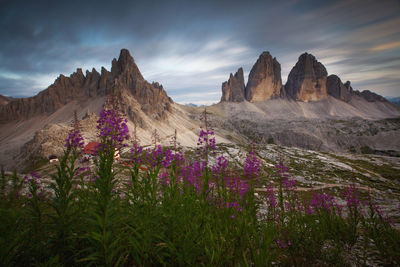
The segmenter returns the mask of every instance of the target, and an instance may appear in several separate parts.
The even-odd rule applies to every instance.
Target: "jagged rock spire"
[[[303,53],[299,58],[296,64],[289,73],[288,80],[285,86],[285,90],[288,96],[293,99],[307,102],[310,101],[315,101],[327,98],[327,88],[326,90],[327,73],[326,69],[323,64],[317,61],[313,55],[308,53]]]
[[[245,88],[243,70],[242,68],[239,68],[235,75],[230,74],[230,76],[229,80],[223,83],[222,84],[222,94],[221,101],[237,102],[241,102],[245,100]]]
[[[259,57],[257,61],[252,68],[250,72],[248,82],[245,91],[245,96],[248,102],[262,102],[270,99],[275,98],[280,96],[282,87],[281,72],[281,67],[279,63],[276,59],[271,56],[269,52],[265,51]]]

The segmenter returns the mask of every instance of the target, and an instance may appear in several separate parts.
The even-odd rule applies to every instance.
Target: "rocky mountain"
[[[94,69],[90,72],[86,70],[86,77],[80,68],[68,77],[61,75],[56,79],[56,81],[45,90],[33,97],[16,99],[11,101],[5,105],[0,106],[0,123],[25,120],[40,115],[49,115],[72,101],[84,101],[94,97],[105,96],[113,90],[117,90],[129,94],[134,97],[143,112],[156,119],[166,119],[166,114],[171,108],[172,99],[168,97],[161,84],[156,83],[150,84],[143,77],[128,50],[122,49],[118,60],[113,58],[111,72],[108,71],[103,67],[100,74]],[[138,121],[138,113],[129,109],[125,111],[134,119]]]
[[[162,142],[169,144],[169,139],[177,129],[178,133],[178,141],[182,144],[187,145],[196,144],[197,136],[198,122],[188,117],[187,113],[167,95],[162,85],[156,82],[150,83],[144,79],[128,50],[122,49],[118,59],[112,61],[111,72],[102,67],[100,74],[94,69],[85,73],[80,69],[68,77],[60,75],[53,84],[37,95],[29,98],[13,99],[0,106],[0,164],[8,168],[22,169],[26,162],[40,162],[51,154],[59,154],[63,148],[62,144],[76,112],[79,118],[86,118],[82,123],[90,125],[82,130],[86,142],[95,141],[98,134],[95,123],[91,120],[87,120],[87,114],[98,114],[107,100],[107,96],[112,92],[119,100],[123,112],[128,120],[128,125],[132,135],[133,128],[137,127],[137,134],[144,145],[151,144],[152,140],[152,133],[156,128]]]
[[[326,85],[328,94],[332,96],[345,102],[349,102],[350,101],[353,94],[353,90],[350,86],[350,81],[346,82],[347,86],[344,85],[339,77],[335,75],[329,75],[327,78],[327,83]]]
[[[237,102],[241,102],[245,100],[245,88],[243,70],[242,68],[239,68],[235,75],[230,74],[230,76],[229,80],[223,83],[222,84],[222,94],[221,101]]]
[[[249,73],[247,85],[245,87],[243,69],[239,68],[235,75],[230,74],[230,79],[222,84],[222,93],[221,102],[241,102],[246,100],[250,102],[263,102],[271,99],[280,97],[282,93],[281,66],[277,60],[271,56],[269,52],[266,51],[261,54]]]
[[[345,102],[349,102],[355,97],[359,97],[369,102],[384,102],[389,103],[389,101],[383,97],[375,93],[368,90],[365,90],[361,92],[357,90],[355,92],[351,86],[350,80],[343,84],[338,76],[334,75],[330,75],[327,79],[327,88],[328,94],[336,98]]]
[[[13,99],[12,97],[8,97],[3,95],[0,95],[0,106],[8,104],[9,102],[13,100]]]
[[[297,63],[292,69],[289,74],[287,82],[285,85],[285,90],[289,98],[296,100],[307,102],[311,101],[315,101],[327,98],[328,93],[326,88],[327,76],[327,72],[325,68],[322,63],[318,62],[314,56],[307,53],[303,53],[299,58]]]
[[[298,61],[290,72],[285,86],[282,86],[281,73],[281,67],[276,58],[272,58],[269,52],[263,52],[259,57],[257,61],[251,69],[246,87],[244,85],[243,69],[241,68],[237,71],[235,75],[231,74],[229,80],[222,84],[222,93],[221,102],[240,102],[247,101],[252,103],[263,102],[273,99],[279,98],[305,102],[310,102],[323,100],[331,96],[344,102],[348,103],[354,98],[362,99],[368,102],[381,102],[390,103],[385,98],[373,92],[366,90],[361,92],[352,88],[350,81],[343,83],[339,77],[333,74],[328,76],[327,70],[322,63],[318,61],[312,54],[304,53],[299,57]]]
[[[263,52],[259,57],[257,61],[252,68],[250,72],[247,85],[245,94],[246,96],[246,100],[250,102],[262,102],[274,98],[280,97],[281,93],[282,86],[281,73],[281,67],[279,63],[276,59],[271,56],[269,52]]]
[[[243,144],[254,140],[260,143],[265,143],[272,139],[276,144],[328,151],[337,151],[348,150],[353,146],[358,150],[367,145],[371,146],[374,150],[390,154],[391,147],[400,153],[400,144],[391,142],[398,136],[399,130],[397,120],[389,120],[392,126],[387,123],[386,118],[395,118],[400,116],[399,108],[378,95],[368,91],[360,92],[352,89],[350,82],[343,83],[336,75],[327,76],[326,68],[310,54],[303,54],[289,75],[287,84],[282,87],[280,63],[267,52],[262,52],[250,72],[247,85],[245,87],[243,69],[239,68],[235,74],[230,74],[229,80],[222,84],[222,97],[220,103],[207,108],[209,122],[215,130],[217,142]],[[178,130],[178,142],[184,146],[196,146],[198,134],[204,107],[185,106],[175,103],[167,95],[162,85],[156,82],[150,83],[145,80],[128,50],[122,49],[119,58],[112,60],[111,72],[102,67],[100,74],[94,69],[83,74],[81,68],[68,77],[60,75],[54,83],[34,97],[18,99],[0,98],[0,164],[10,168],[19,168],[27,162],[41,161],[51,154],[59,154],[62,150],[62,144],[76,111],[79,118],[83,119],[83,133],[86,143],[97,139],[96,116],[104,104],[111,91],[118,97],[122,110],[128,119],[128,125],[131,132],[137,127],[137,134],[143,145],[150,145],[152,141],[152,134],[156,128],[161,142],[168,145],[175,131]],[[347,125],[355,120],[350,130]],[[381,122],[369,123],[375,120],[382,120]]]

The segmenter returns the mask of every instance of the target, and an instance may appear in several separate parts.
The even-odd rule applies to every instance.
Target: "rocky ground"
[[[347,186],[356,185],[365,197],[369,193],[390,217],[398,228],[400,227],[400,212],[399,208],[400,198],[400,158],[372,154],[338,153],[320,152],[311,150],[267,144],[255,146],[257,156],[261,159],[261,182],[257,190],[257,194],[263,194],[267,185],[277,186],[279,178],[276,174],[274,166],[282,159],[287,166],[290,178],[296,180],[297,191],[307,197],[311,191],[328,192],[340,198],[342,189]],[[218,156],[222,155],[228,159],[232,168],[242,168],[245,159],[250,147],[224,143],[216,145],[218,152],[210,157],[210,165],[216,164]],[[45,177],[44,181],[50,182],[50,175],[56,172],[55,164],[48,163],[36,170],[40,174]],[[181,147],[188,158],[196,155],[196,150],[191,147]],[[128,160],[128,149],[122,158]],[[120,176],[121,182],[127,177]],[[88,165],[94,167],[93,162]],[[20,179],[24,175],[20,174]],[[26,188],[22,191],[26,193]]]

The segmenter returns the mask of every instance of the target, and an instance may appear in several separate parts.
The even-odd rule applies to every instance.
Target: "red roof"
[[[85,147],[83,150],[84,155],[85,154],[96,155],[96,147],[101,143],[95,142],[89,142]]]

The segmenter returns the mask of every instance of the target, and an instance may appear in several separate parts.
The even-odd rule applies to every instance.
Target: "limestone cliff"
[[[299,58],[297,63],[292,69],[289,74],[287,83],[285,85],[285,90],[289,98],[296,100],[307,102],[311,101],[315,101],[327,98],[328,95],[326,86],[327,80],[327,72],[324,66],[319,62],[316,59],[313,55],[307,53],[303,53]]]
[[[279,97],[281,93],[282,86],[281,73],[281,67],[279,63],[276,59],[271,56],[269,52],[263,52],[259,57],[257,61],[252,68],[250,72],[248,82],[246,87],[245,94],[247,101],[252,102],[263,102],[270,99]]]
[[[242,68],[239,68],[235,75],[230,74],[230,76],[229,80],[223,83],[222,86],[222,94],[221,101],[234,102],[241,102],[245,100],[245,88],[243,70]]]

